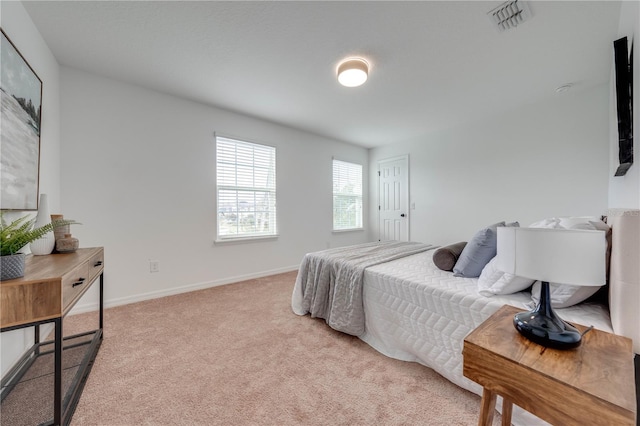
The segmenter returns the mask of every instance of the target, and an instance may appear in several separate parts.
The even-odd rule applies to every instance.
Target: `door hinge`
[[[378,172],[378,176],[381,176],[381,174],[379,170]]]
[[[381,210],[381,206],[379,204],[379,210]]]

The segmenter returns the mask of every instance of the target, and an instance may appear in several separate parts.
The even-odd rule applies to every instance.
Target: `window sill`
[[[350,228],[350,229],[332,230],[332,233],[337,233],[354,232],[360,232],[364,231],[364,228]]]
[[[214,245],[222,245],[231,244],[246,243],[263,241],[274,240],[278,240],[279,234],[274,235],[260,236],[241,237],[218,239],[214,240]]]

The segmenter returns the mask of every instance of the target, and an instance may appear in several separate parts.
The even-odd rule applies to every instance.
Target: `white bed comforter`
[[[324,318],[329,326],[339,331],[360,337],[365,329],[365,320],[362,295],[363,274],[366,268],[406,256],[426,251],[436,246],[412,242],[387,241],[337,248],[306,254],[299,269],[292,297],[292,310],[299,315],[310,313],[312,317]]]

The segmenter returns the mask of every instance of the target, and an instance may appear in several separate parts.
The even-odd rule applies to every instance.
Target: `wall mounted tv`
[[[616,96],[618,127],[619,151],[619,160],[620,164],[615,172],[615,176],[624,176],[633,163],[633,127],[632,118],[633,102],[632,95],[633,91],[632,87],[633,73],[632,67],[633,61],[633,49],[631,46],[631,55],[629,55],[627,36],[614,41],[615,72]]]

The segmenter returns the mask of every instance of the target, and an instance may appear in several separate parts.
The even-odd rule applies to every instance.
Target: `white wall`
[[[62,98],[62,176],[64,216],[84,223],[71,229],[83,246],[105,246],[105,299],[108,306],[296,268],[306,252],[367,241],[367,231],[332,234],[332,157],[363,164],[367,174],[368,150],[244,116],[71,69],[62,66],[61,76]],[[277,199],[279,239],[214,246],[216,219],[215,201],[214,132],[275,146],[277,150]],[[80,303],[79,311],[94,305],[98,297],[90,294]],[[160,273],[149,273],[149,259],[159,261]]]
[[[634,163],[625,176],[615,177],[614,174],[619,164],[619,157],[616,101],[615,94],[615,80],[613,62],[613,40],[612,45],[612,70],[610,90],[610,126],[609,130],[610,150],[609,191],[609,208],[631,208],[636,209],[640,208],[640,141],[638,137],[640,132],[639,120],[640,94],[640,52],[638,52],[640,39],[639,32],[640,22],[640,3],[636,1],[623,1],[621,7],[618,38],[627,36],[630,47],[632,39],[635,43],[634,49],[633,78],[634,82],[633,95]]]
[[[585,91],[566,92],[546,102],[529,105],[485,122],[478,122],[444,132],[426,135],[420,139],[370,150],[370,221],[373,232],[372,239],[377,239],[377,162],[383,159],[406,154],[410,155],[410,202],[415,203],[415,210],[409,211],[411,240],[442,245],[459,241],[468,241],[479,228],[502,220],[517,221],[524,225],[546,217],[566,215],[598,215],[606,213],[609,164],[608,159],[608,85]]]
[[[39,186],[40,192],[48,194],[48,201],[51,214],[59,211],[61,206],[60,193],[60,119],[59,66],[56,60],[20,2],[2,2],[1,9],[1,27],[36,73],[43,83],[40,153],[40,167]],[[5,373],[22,353],[24,349],[33,343],[33,333],[31,329],[27,331],[18,330],[0,334],[0,360],[1,374]],[[9,221],[26,213],[11,212],[6,217]]]

